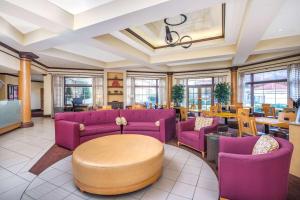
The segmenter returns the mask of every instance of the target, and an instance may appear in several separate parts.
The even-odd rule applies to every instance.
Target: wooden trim
[[[21,124],[19,121],[18,123],[14,123],[9,125],[2,128],[0,128],[0,134],[6,133],[15,129],[19,128],[21,125]]]
[[[18,75],[7,73],[0,73],[0,75],[4,75],[16,77],[18,78],[20,76]],[[35,80],[31,80],[31,82],[38,82],[43,83],[44,81]]]
[[[196,40],[192,40],[191,43],[195,43],[207,41],[219,39],[225,38],[225,13],[226,7],[224,2],[222,5],[222,34],[218,36],[206,38]],[[153,49],[159,49],[169,47],[169,45],[155,46],[138,34],[129,28],[125,29],[125,31],[126,31],[148,46]],[[190,43],[190,42],[180,42],[175,45],[176,46],[177,46]]]
[[[0,46],[1,46],[15,53],[19,54],[19,51],[12,47],[2,42],[0,42]]]

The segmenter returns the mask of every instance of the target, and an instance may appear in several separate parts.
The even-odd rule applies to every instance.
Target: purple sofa
[[[219,145],[220,149],[219,158],[219,178],[220,196],[225,198],[237,200],[265,200],[269,199],[276,200],[284,200],[287,198],[288,184],[288,177],[291,157],[293,150],[293,145],[285,139],[276,138],[280,145],[280,149],[270,153],[259,155],[251,155],[254,146],[259,137],[247,137],[239,138],[221,137]]]
[[[141,134],[150,136],[154,137],[158,139],[162,142],[165,142],[171,139],[176,131],[176,115],[175,110],[171,109],[165,109],[151,110],[153,109],[145,110],[132,110],[129,109],[125,110],[120,110],[120,116],[126,118],[128,124],[123,127],[122,133],[125,134],[129,133],[134,134]],[[160,126],[156,126],[155,124],[156,120],[160,122]]]
[[[157,138],[162,142],[165,142],[173,137],[173,135],[176,131],[176,116],[174,110],[162,110],[108,110],[98,111],[57,113],[55,116],[55,140],[57,145],[73,150],[80,144],[86,141],[102,136],[114,134],[122,134],[121,126],[116,125],[115,119],[120,116],[124,116],[128,120],[128,125],[123,127],[123,133],[133,133],[147,135]],[[80,123],[85,125],[85,131],[80,131]],[[156,120],[160,122],[160,126],[155,125]]]
[[[57,145],[64,147],[68,149],[73,150],[80,144],[88,140],[96,138],[102,136],[114,134],[121,134],[121,127],[115,124],[115,120],[119,115],[119,110],[104,110],[102,111],[76,112],[72,112],[60,113],[55,114],[55,140]],[[79,124],[81,123],[85,125],[85,130],[80,132]]]
[[[203,156],[206,149],[205,148],[205,134],[211,133],[217,131],[218,126],[219,122],[219,118],[214,117],[212,125],[203,128],[199,131],[195,131],[194,129],[195,125],[195,118],[191,118],[186,121],[181,122],[179,123],[178,132],[178,144],[182,144],[190,147],[196,150],[201,152]]]

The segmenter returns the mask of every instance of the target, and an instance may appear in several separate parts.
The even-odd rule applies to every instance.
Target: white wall
[[[31,82],[31,107],[32,111],[34,109],[41,109],[41,88],[45,87],[43,86],[45,85],[41,82]]]

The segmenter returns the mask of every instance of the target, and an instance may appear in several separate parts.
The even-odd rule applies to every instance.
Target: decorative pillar
[[[20,55],[20,61],[19,82],[19,90],[18,92],[19,96],[19,100],[21,100],[22,109],[21,118],[21,127],[25,128],[33,126],[33,123],[31,117],[31,61],[39,57],[30,52],[20,52],[19,57]]]
[[[237,86],[238,88],[237,84],[238,86],[237,73],[238,67],[232,67],[231,70],[231,104],[233,105],[237,103],[238,96],[237,95]]]
[[[171,103],[172,99],[172,94],[173,78],[173,74],[172,72],[168,72],[167,75],[167,108],[170,108]]]

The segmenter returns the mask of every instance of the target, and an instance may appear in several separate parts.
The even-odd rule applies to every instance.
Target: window
[[[137,103],[143,103],[141,104],[148,103],[157,104],[159,101],[158,97],[159,81],[158,79],[135,79],[134,82],[135,101]]]
[[[253,106],[255,112],[261,112],[261,104],[264,103],[270,104],[274,107],[279,110],[287,106],[287,70],[278,70],[276,71],[272,71],[260,73],[256,73],[248,74],[244,76],[244,89],[243,102],[245,106]]]
[[[64,104],[67,105],[72,105],[72,102],[74,98],[79,98],[81,101],[82,99],[82,104],[93,104],[93,92],[92,85],[93,79],[91,78],[83,78],[65,77],[64,92]]]

